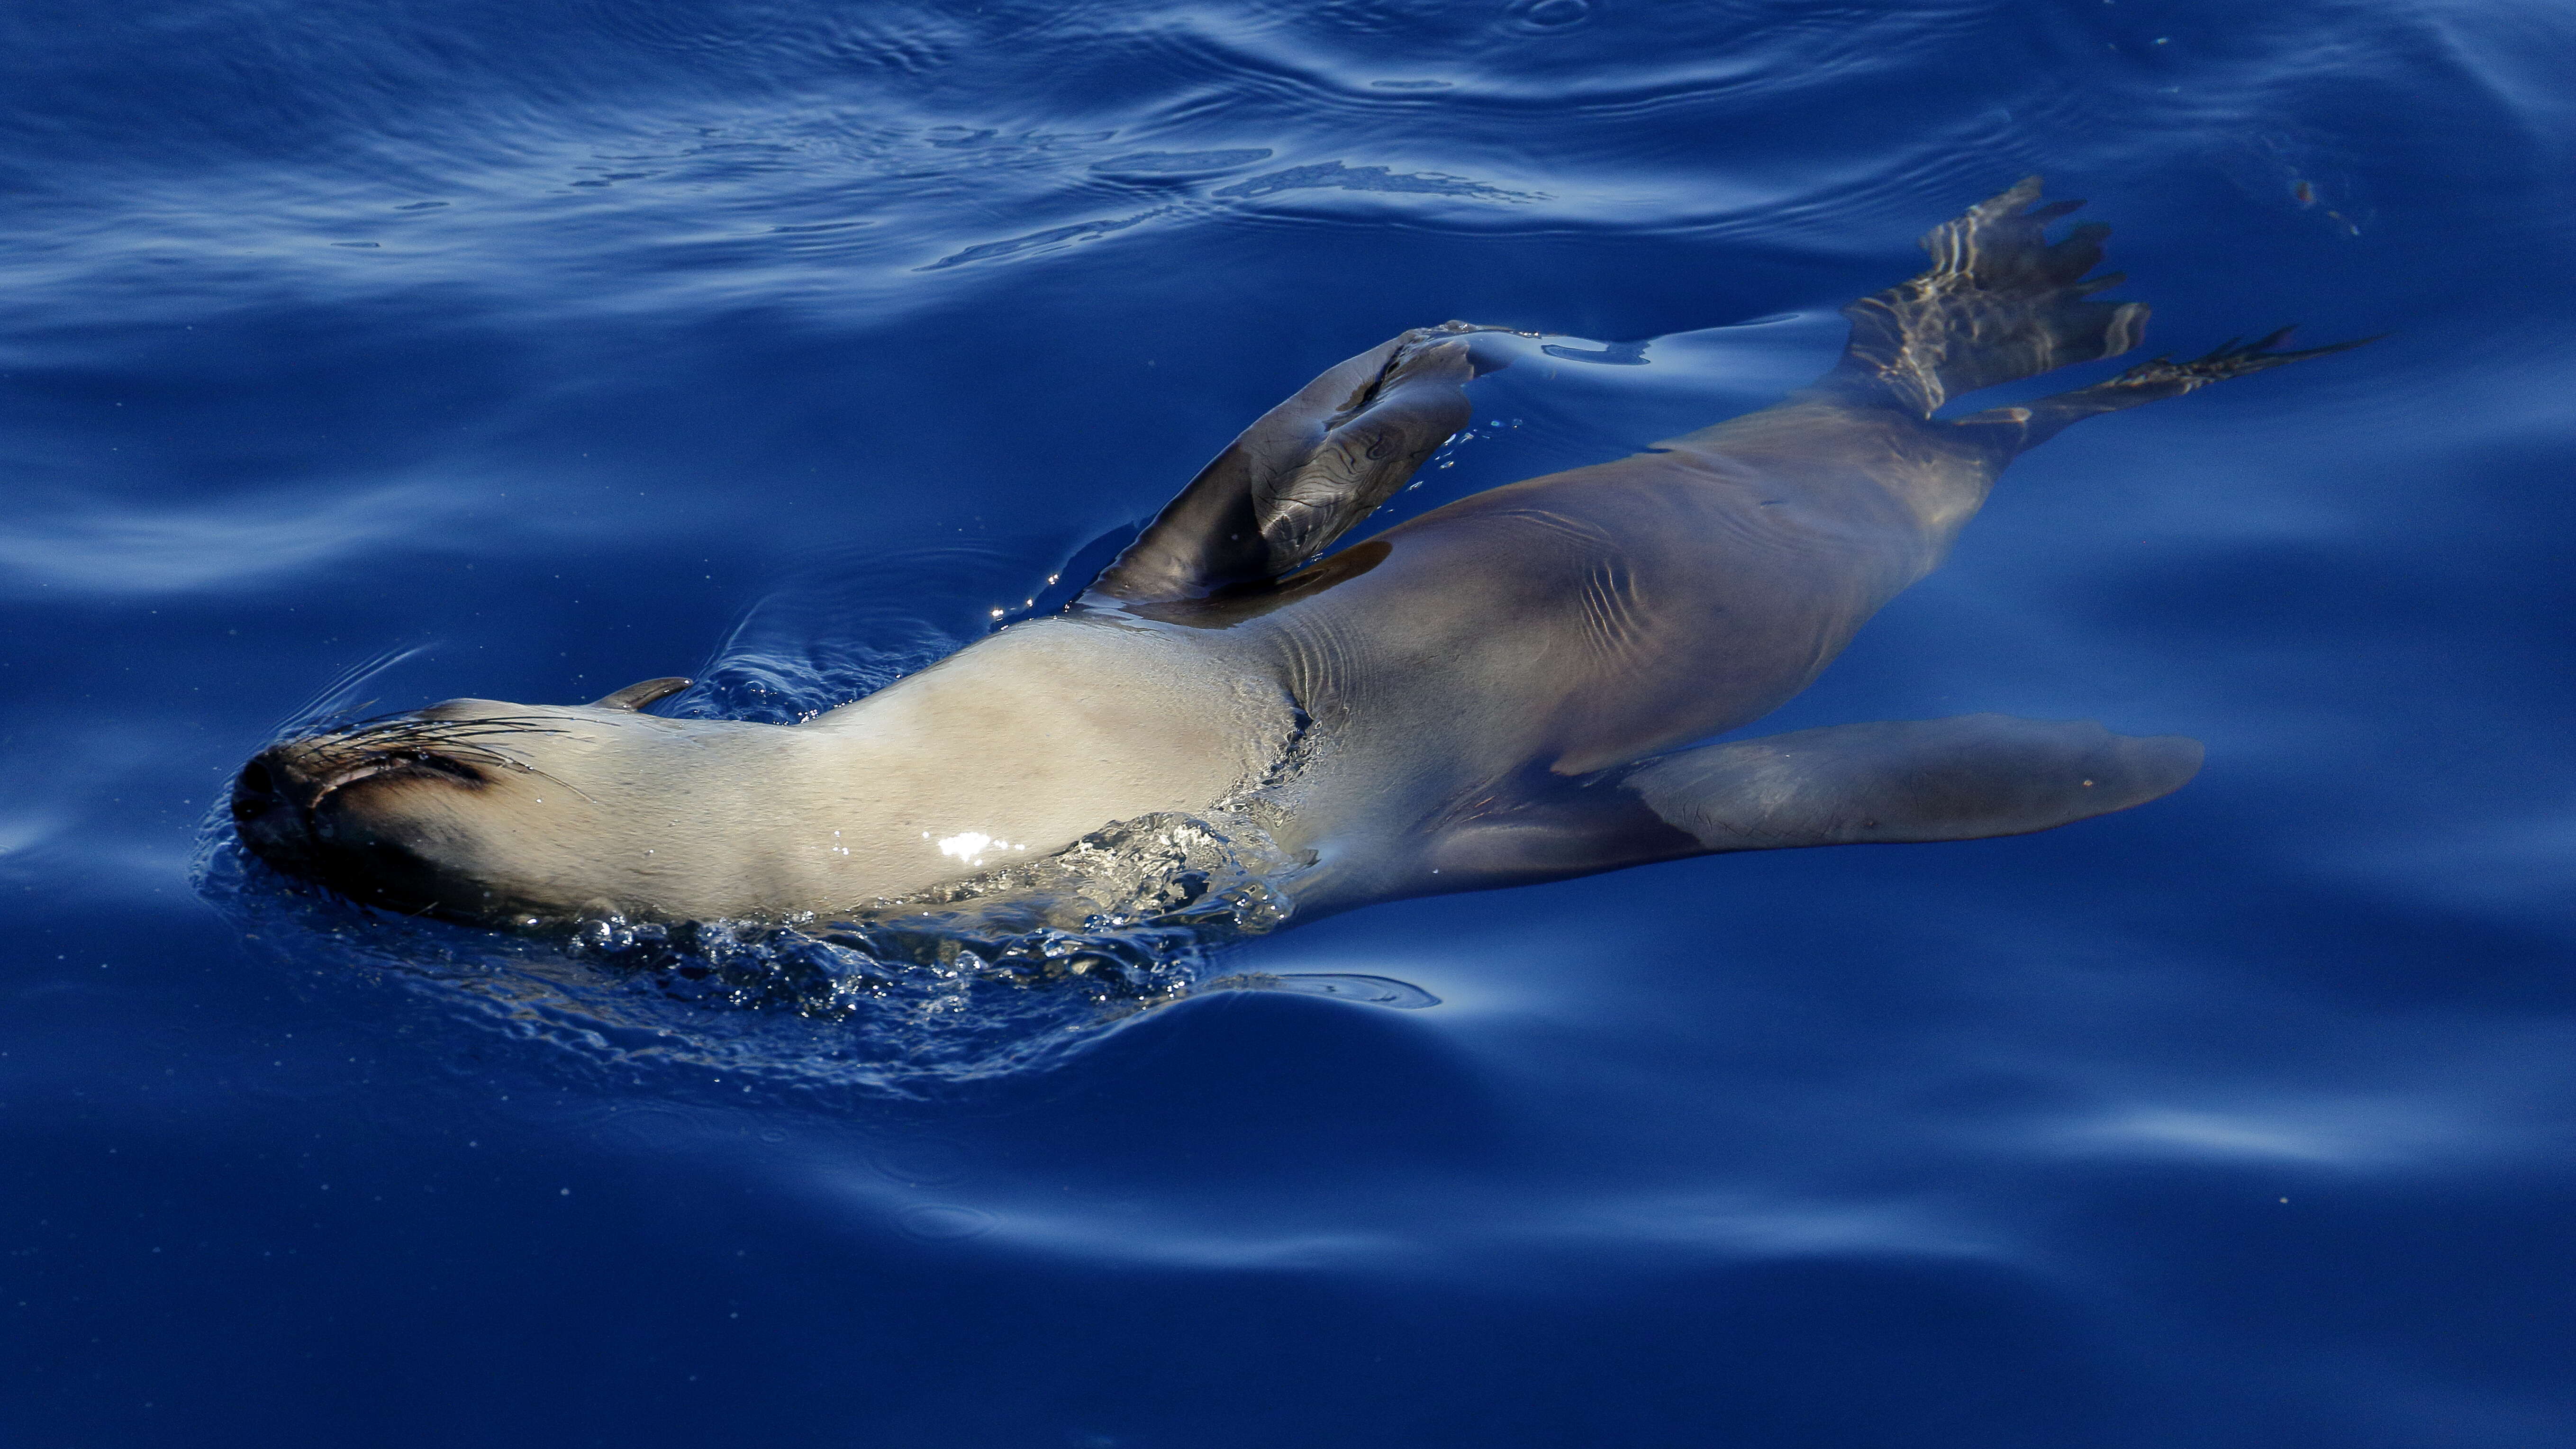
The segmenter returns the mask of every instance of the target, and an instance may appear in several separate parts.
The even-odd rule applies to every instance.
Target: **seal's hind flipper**
[[[2045,238],[2046,224],[2084,204],[2067,200],[2032,209],[2041,192],[2040,178],[2033,176],[1927,234],[1920,243],[1933,259],[1932,268],[1895,287],[1859,300],[1842,310],[1852,323],[1851,339],[1840,365],[1818,385],[1826,391],[1865,396],[1927,418],[1953,396],[2126,351],[2139,341],[2149,310],[2145,304],[2093,301],[2092,296],[2124,280],[2120,273],[2084,280],[2101,259],[2107,225],[2083,224],[2055,244]]]
[[[2027,833],[2146,803],[2178,788],[2198,772],[2203,747],[2186,737],[2122,737],[2093,722],[2042,721],[1983,714],[1945,719],[1844,725],[1685,750],[1588,783],[1541,789],[1526,803],[1493,810],[1446,827],[1427,854],[1427,877],[1416,888],[1464,889],[1572,876],[1696,854],[1847,844],[1947,841]]]
[[[1473,336],[1504,330],[1454,322],[1406,333],[1333,368],[1253,424],[1219,455],[1093,583],[1088,594],[1121,603],[1155,603],[1200,598],[1230,586],[1277,577],[1303,566],[1400,488],[1420,464],[1471,418],[1463,384],[1503,364],[1499,356],[1477,356]]]
[[[2303,350],[2274,351],[2293,329],[2285,327],[2244,346],[2235,338],[2199,358],[2179,363],[2162,356],[2132,368],[2104,382],[2046,397],[2025,406],[1993,409],[1958,419],[1960,427],[2019,428],[2012,445],[2015,452],[2032,447],[2085,418],[2182,395],[2217,381],[2354,348],[2379,338],[2367,337]]]

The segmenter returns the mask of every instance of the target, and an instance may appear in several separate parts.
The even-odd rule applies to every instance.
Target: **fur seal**
[[[1608,461],[1481,492],[1326,555],[1471,417],[1463,385],[1509,359],[1516,333],[1455,322],[1405,333],[1331,369],[1245,430],[1064,613],[1007,628],[873,694],[797,726],[656,717],[639,710],[688,681],[652,680],[575,708],[463,699],[266,748],[240,772],[231,804],[242,840],[268,862],[374,904],[524,930],[606,913],[642,920],[794,920],[864,914],[995,870],[1058,856],[1114,822],[1183,815],[1268,841],[1279,887],[1300,917],[1411,895],[1542,881],[1710,852],[1975,838],[2040,830],[2154,800],[2187,782],[2203,756],[2197,741],[1993,715],[1856,724],[1723,744],[1698,743],[1758,719],[1808,685],[1883,604],[1936,566],[2012,458],[2075,422],[2352,345],[2277,351],[2285,332],[2179,363],[2166,358],[2029,404],[1936,419],[1951,397],[2126,351],[2140,340],[2146,305],[2099,300],[2102,225],[2045,234],[2077,201],[2041,206],[2034,176],[1926,235],[1929,270],[1846,308],[1851,338],[1837,366],[1774,406]]]

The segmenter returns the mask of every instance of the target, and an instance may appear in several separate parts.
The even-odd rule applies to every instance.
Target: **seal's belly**
[[[1294,707],[1272,672],[1228,667],[1201,632],[1050,619],[1007,630],[862,702],[802,726],[814,776],[794,807],[804,869],[866,882],[871,896],[901,895],[980,870],[1052,853],[1111,822],[1160,813],[1196,813],[1257,783],[1280,758],[1294,729]],[[815,848],[827,833],[837,842],[828,851]]]

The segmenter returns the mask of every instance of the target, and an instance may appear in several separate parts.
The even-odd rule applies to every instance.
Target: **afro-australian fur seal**
[[[1509,359],[1511,333],[1458,323],[1408,332],[1333,368],[1248,428],[1062,614],[1009,627],[867,697],[795,726],[655,717],[639,710],[688,681],[652,680],[578,708],[463,700],[267,748],[240,773],[232,808],[243,840],[267,861],[370,903],[525,929],[608,912],[644,920],[769,920],[858,915],[1067,850],[1112,823],[1165,814],[1195,817],[1275,848],[1273,883],[1300,917],[1403,896],[1540,881],[1710,852],[1985,837],[2044,829],[2159,798],[2196,773],[2199,743],[1995,715],[1846,725],[1726,744],[1693,744],[1758,719],[1808,685],[1883,604],[1936,566],[2010,460],[2074,422],[2331,350],[2274,351],[2282,334],[2182,363],[2164,359],[2030,404],[1936,420],[1949,398],[2130,349],[2148,308],[2093,299],[2120,277],[2088,279],[2108,228],[2084,225],[2052,244],[2044,227],[2080,203],[2040,206],[2034,177],[1929,233],[1930,270],[1846,308],[1852,335],[1838,366],[1775,406],[1616,459],[1475,494],[1324,556],[1471,417],[1462,385]]]

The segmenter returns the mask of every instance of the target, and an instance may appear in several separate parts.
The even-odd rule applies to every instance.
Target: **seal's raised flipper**
[[[1331,369],[1254,423],[1220,454],[1092,584],[1089,594],[1121,603],[1159,603],[1204,597],[1229,586],[1278,577],[1307,563],[1403,485],[1419,465],[1472,417],[1462,385],[1504,363],[1498,354],[1477,355],[1474,336],[1504,330],[1453,322],[1408,332]]]
[[[2354,348],[2379,339],[2372,337],[2294,351],[2273,351],[2294,330],[2286,327],[2242,347],[2233,339],[2200,358],[2179,362],[2160,356],[2104,382],[2039,399],[2025,406],[1992,409],[1957,419],[1961,428],[1993,429],[2016,452],[2032,447],[2085,418],[2182,395],[2213,382]]]
[[[2122,273],[2084,279],[2100,261],[2108,226],[2085,224],[2054,244],[2045,238],[2046,224],[2084,204],[2067,200],[2032,209],[2041,192],[2040,178],[2033,176],[1928,233],[1920,241],[1934,265],[1912,279],[1843,308],[1853,329],[1844,357],[1816,390],[1929,416],[1953,396],[2126,351],[2139,341],[2149,310],[2145,304],[2089,300],[2123,280]]]
[[[1947,841],[2032,832],[2145,803],[2177,789],[2197,772],[2204,752],[2198,742],[2178,736],[2126,737],[2091,722],[2042,721],[1982,714],[1938,720],[1851,724],[1684,750],[1586,784],[1540,789],[1528,803],[1477,815],[1445,830],[1429,853],[1430,889],[1459,889],[1563,877],[1697,854],[1845,844]]]

